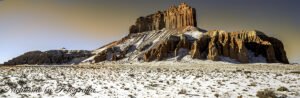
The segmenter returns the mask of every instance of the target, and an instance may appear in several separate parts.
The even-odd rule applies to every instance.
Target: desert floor
[[[269,94],[271,96],[294,98],[300,98],[300,65],[264,64],[194,64],[170,65],[166,64],[156,65],[144,63],[146,64],[127,64],[117,65],[113,64],[95,65],[76,65],[72,66],[68,65],[62,66],[20,66],[10,67],[4,66],[0,67],[0,98],[25,97],[59,97],[63,98],[68,97],[75,97],[79,98],[88,97],[93,97],[104,98],[109,97],[142,98],[146,97],[155,98],[193,97],[200,98],[204,97],[207,98],[249,98],[256,97],[259,95]]]

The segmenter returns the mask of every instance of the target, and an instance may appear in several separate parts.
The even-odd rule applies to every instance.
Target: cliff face
[[[220,60],[220,56],[228,57],[232,59],[234,59],[242,63],[250,63],[253,57],[261,56],[265,58],[266,62],[271,63],[289,63],[289,62],[286,56],[282,42],[274,38],[266,36],[265,34],[259,31],[246,31],[236,32],[214,31],[210,31],[206,33],[210,36],[210,38],[208,55],[208,59],[215,60]]]
[[[280,41],[274,38],[266,36],[265,34],[259,31],[251,31],[229,32],[222,31],[218,30],[205,32],[201,32],[198,28],[190,26],[183,29],[165,29],[158,31],[154,31],[144,32],[136,34],[132,34],[117,42],[118,44],[109,45],[100,49],[96,51],[95,55],[85,62],[91,62],[95,63],[103,61],[146,61],[144,62],[159,61],[169,59],[181,60],[183,57],[188,56],[189,58],[196,59],[219,61],[224,61],[225,59],[241,63],[283,63],[288,64],[289,62],[286,56],[283,45]]]
[[[130,34],[121,40],[112,43],[95,51],[95,55],[83,62],[91,62],[95,63],[103,61],[117,61],[121,60],[130,61],[144,61],[148,62],[173,58],[180,61],[183,57],[188,56],[193,59],[206,59],[216,61],[220,61],[231,59],[231,61],[243,63],[256,63],[260,62],[271,63],[289,63],[282,43],[280,40],[270,37],[259,31],[251,31],[229,32],[218,30],[208,32],[197,28],[196,15],[195,9],[182,2],[178,7],[172,6],[164,12],[160,12],[143,17],[138,18],[135,24],[130,27]]]
[[[159,30],[160,30],[164,28],[170,29],[183,28],[189,26],[197,26],[196,16],[196,12],[194,8],[191,7],[184,3],[183,3],[178,6],[179,7],[173,6],[170,7],[170,8],[163,12],[159,11],[157,13],[149,15],[145,17],[141,17],[137,19],[135,25],[132,25],[130,28],[129,32],[132,33],[137,33],[146,31]]]

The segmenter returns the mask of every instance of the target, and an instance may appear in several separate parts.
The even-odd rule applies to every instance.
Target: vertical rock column
[[[196,16],[196,12],[194,8],[191,7],[184,3],[181,3],[178,7],[175,6],[171,6],[170,8],[163,12],[159,11],[156,13],[143,17],[138,18],[135,24],[136,25],[132,25],[129,30],[130,32],[130,34],[135,33],[143,32],[146,31],[159,30],[164,28],[171,29],[182,28],[188,26],[197,26]]]
[[[176,6],[172,6],[167,10],[165,12],[165,18],[166,28],[174,29],[176,28],[180,28],[188,26],[195,26],[195,27],[197,26],[196,17],[196,13],[195,9],[191,7],[184,3],[180,4],[177,8]]]

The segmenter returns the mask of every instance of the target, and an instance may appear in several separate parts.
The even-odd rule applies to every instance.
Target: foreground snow
[[[0,67],[0,97],[41,97],[81,97],[97,97],[101,98],[110,97],[135,97],[139,98],[144,97],[157,98],[180,97],[213,98],[217,96],[223,98],[236,98],[241,95],[244,98],[250,98],[255,97],[258,91],[266,89],[274,90],[277,96],[286,96],[290,98],[300,98],[300,66],[294,65],[290,65],[270,64],[272,65],[260,64],[243,65],[233,64],[222,64],[224,63],[210,64],[175,63],[169,63],[156,62],[154,63],[138,63],[130,64],[126,63],[117,65],[113,64],[95,65],[61,66],[28,66],[6,67]],[[18,93],[10,89],[21,88],[22,87],[41,88],[41,92],[22,92]],[[288,88],[288,91],[276,91],[280,87],[284,87]],[[62,91],[55,91],[60,87]],[[49,90],[53,90],[53,92],[49,92]]]

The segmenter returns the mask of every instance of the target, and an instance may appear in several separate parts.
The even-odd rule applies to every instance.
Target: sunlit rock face
[[[249,52],[253,52],[256,57],[260,55],[264,57],[265,57],[267,63],[289,63],[289,62],[286,56],[282,42],[277,39],[270,37],[267,36],[263,33],[259,31],[251,31],[231,32],[219,31],[215,30],[217,31],[210,31],[206,33],[210,36],[211,40],[209,44],[209,56],[208,54],[209,59],[215,60],[219,60],[219,56],[222,56],[229,57],[243,63],[249,63],[252,57],[249,54]]]
[[[156,13],[143,17],[138,18],[135,24],[130,27],[130,33],[120,41],[116,41],[101,48],[94,51],[95,55],[84,61],[85,62],[91,62],[96,63],[104,61],[143,61],[147,62],[167,60],[173,58],[180,61],[183,57],[188,56],[192,59],[197,59],[219,61],[228,60],[240,63],[289,63],[282,42],[279,40],[268,36],[261,32],[256,30],[252,31],[248,31],[228,32],[220,30],[206,31],[197,27],[196,17],[196,13],[195,9],[182,2],[179,6],[172,6],[164,12],[159,11]]]
[[[156,30],[160,30],[164,28],[171,29],[181,28],[189,26],[193,26],[197,27],[196,14],[196,13],[195,9],[191,7],[184,3],[182,3],[178,6],[171,6],[170,8],[163,12],[159,11],[153,14],[149,15],[145,17],[141,17],[137,19],[135,25],[132,25],[130,28],[130,33],[135,33],[147,31]]]
[[[228,58],[238,63],[284,63],[289,64],[282,42],[274,38],[268,36],[261,32],[256,30],[251,31],[228,32],[220,30],[215,30],[206,32],[202,32],[198,27],[188,26],[183,29],[167,29],[148,31],[134,34],[130,34],[121,40],[114,42],[94,51],[95,55],[84,61],[87,62],[91,62],[96,63],[104,61],[141,61],[146,62],[157,61],[161,61],[169,59],[174,59],[180,61],[184,57],[188,56],[192,60],[200,59],[203,60],[224,61],[224,58]]]

